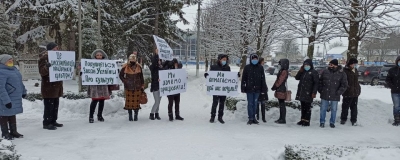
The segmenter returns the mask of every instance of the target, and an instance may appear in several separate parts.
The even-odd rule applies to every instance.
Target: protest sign
[[[172,70],[165,70],[159,71],[159,75],[160,81],[159,83],[160,87],[160,96],[171,95],[186,92],[187,82],[187,72],[183,69],[174,69]]]
[[[239,88],[238,83],[238,76],[236,72],[230,72],[214,71],[210,71],[208,72],[209,76],[208,75],[206,85],[207,87],[207,94],[210,95],[229,96],[235,96],[239,94],[238,89]]]
[[[118,66],[115,60],[106,60],[86,59],[82,59],[81,63],[82,81],[82,85],[108,85],[119,84],[118,78],[119,80]]]
[[[163,39],[155,35],[153,35],[156,46],[157,46],[159,58],[163,60],[172,60],[173,58],[173,51],[166,41]]]
[[[50,82],[62,81],[67,80],[72,80],[74,76],[75,60],[75,52],[73,51],[48,51],[48,58],[49,62],[51,65],[49,68],[49,72]]]

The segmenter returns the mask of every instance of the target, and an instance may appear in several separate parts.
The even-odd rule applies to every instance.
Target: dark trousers
[[[301,101],[301,120],[305,120],[310,121],[311,117],[311,103],[307,102]]]
[[[179,114],[179,108],[180,98],[180,94],[175,94],[177,95],[170,95],[166,96],[168,97],[168,111],[169,115],[170,113],[174,113],[172,111],[172,108],[175,101],[175,112],[178,116]]]
[[[89,117],[92,118],[93,118],[93,115],[95,111],[97,104],[99,103],[98,113],[97,116],[102,116],[102,113],[104,108],[104,104],[105,100],[92,100],[91,104],[90,105],[90,112]]]
[[[211,112],[211,116],[214,117],[216,116],[216,112],[218,104],[219,104],[218,115],[218,117],[222,117],[224,113],[224,109],[226,98],[226,96],[213,96],[213,100]]]
[[[58,117],[59,99],[60,98],[45,98],[43,99],[44,105],[43,125],[46,125],[53,124],[57,121]]]
[[[357,123],[357,118],[358,110],[357,112],[358,97],[351,97],[349,98],[343,98],[342,109],[341,116],[341,120],[343,121],[347,121],[348,111],[350,108],[351,112],[351,116],[350,121],[355,123],[356,121]]]
[[[265,105],[265,101],[259,101],[257,105],[257,109],[256,113],[257,121],[259,119],[260,107],[261,105],[261,111],[262,119],[265,120],[265,109],[266,111]]]

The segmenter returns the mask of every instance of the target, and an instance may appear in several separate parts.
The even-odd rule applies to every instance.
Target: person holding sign
[[[211,116],[210,123],[214,123],[216,114],[216,111],[218,103],[219,103],[218,116],[218,121],[223,124],[225,123],[222,118],[224,113],[224,107],[226,99],[226,96],[222,96],[214,95],[213,98],[213,100],[211,112]],[[210,71],[225,71],[229,72],[231,71],[230,67],[227,63],[228,59],[228,55],[224,54],[219,54],[218,57],[218,61],[216,65],[212,65],[210,68]],[[206,73],[205,72],[204,76],[206,79],[209,75],[210,74]]]
[[[104,104],[105,100],[110,98],[111,92],[109,88],[110,85],[90,85],[89,84],[87,94],[88,92],[88,96],[92,98],[92,101],[90,105],[89,119],[89,123],[94,123],[94,119],[93,117],[97,104],[99,104],[97,116],[98,121],[103,122],[104,122],[104,118],[102,117],[102,113],[104,108]],[[109,59],[106,53],[102,50],[100,49],[96,49],[98,50],[93,51],[91,57],[93,59],[101,60],[105,59]]]
[[[172,95],[170,95],[166,96],[168,97],[168,111],[169,121],[173,121],[173,115],[172,108],[175,101],[175,119],[184,121],[183,120],[185,119],[180,116],[179,108],[180,100],[180,93]],[[180,69],[179,65],[178,60],[174,58],[172,61],[166,61],[164,64],[164,68],[165,70],[176,69]]]
[[[152,58],[152,63],[150,67],[151,73],[151,86],[150,91],[153,92],[153,96],[155,101],[151,111],[149,119],[153,120],[158,119],[156,120],[161,120],[161,119],[158,112],[159,111],[160,101],[161,103],[160,89],[159,80],[160,82],[159,75],[159,70],[162,70],[163,66],[162,67],[161,59],[159,59],[158,51],[156,48],[155,53]]]
[[[18,70],[14,65],[12,56],[7,54],[2,54],[0,57],[0,121],[2,136],[4,138],[10,140],[14,138],[23,138],[23,135],[17,132],[16,115],[23,112],[22,100],[27,94],[26,89],[22,81],[22,76]]]
[[[278,99],[279,103],[280,112],[280,116],[278,120],[275,121],[275,123],[282,124],[286,124],[286,113],[285,100],[287,96],[287,85],[286,85],[289,73],[288,74],[289,64],[289,60],[287,59],[280,59],[278,66],[279,71],[277,75],[277,78],[271,90],[276,92],[275,93],[274,96]]]
[[[258,55],[253,53],[250,57],[251,63],[245,66],[243,73],[241,84],[241,89],[242,93],[246,93],[247,95],[248,107],[248,114],[249,122],[248,120],[247,125],[256,124],[260,123],[255,119],[255,114],[256,112],[258,99],[260,95],[267,94],[265,92],[267,89],[264,70],[262,66],[258,64],[259,60]]]
[[[265,90],[261,92],[266,94],[261,94],[258,99],[257,109],[256,114],[256,119],[259,120],[259,117],[260,107],[261,105],[261,110],[262,120],[265,124],[267,122],[265,118],[265,104],[267,100],[268,102],[268,96],[267,91],[268,93],[268,87],[263,88],[265,89]],[[265,62],[264,58],[260,58],[259,63],[259,64],[262,68],[264,66]],[[266,84],[265,84],[266,86],[268,85]]]
[[[39,72],[42,78],[41,85],[41,92],[44,104],[44,112],[43,119],[44,117],[43,124],[43,129],[54,130],[56,130],[58,126],[59,127],[63,127],[63,124],[57,123],[58,115],[59,102],[59,98],[63,96],[63,83],[62,81],[50,82],[49,69],[52,66],[49,62],[48,55],[48,51],[58,51],[58,46],[56,43],[52,42],[46,46],[47,50],[44,54],[39,60],[38,64]]]
[[[123,66],[119,75],[120,78],[124,84],[125,92],[125,105],[124,109],[128,110],[129,116],[129,121],[137,121],[138,119],[138,112],[140,108],[141,110],[140,104],[140,100],[141,96],[144,91],[144,79],[141,65],[137,63],[137,57],[134,53],[129,56],[129,62],[123,65]],[[132,118],[132,110],[134,110],[134,118]]]

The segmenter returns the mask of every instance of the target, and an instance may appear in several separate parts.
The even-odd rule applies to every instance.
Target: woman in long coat
[[[3,138],[10,140],[14,138],[23,138],[23,135],[17,132],[16,118],[16,114],[23,113],[22,98],[26,96],[27,92],[24,85],[22,81],[22,76],[16,67],[14,67],[13,60],[12,56],[5,54],[0,55],[0,122],[2,134]]]
[[[288,95],[287,94],[287,84],[289,64],[289,60],[287,59],[281,59],[279,62],[279,68],[280,68],[278,73],[277,78],[271,90],[274,91],[275,91],[275,96],[278,100],[279,101],[280,115],[279,119],[275,121],[275,123],[282,124],[286,124],[286,111],[285,100]]]

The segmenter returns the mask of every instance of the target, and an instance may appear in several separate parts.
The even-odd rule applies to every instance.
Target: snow
[[[337,124],[336,128],[319,128],[319,108],[315,106],[312,110],[311,126],[306,128],[295,125],[300,119],[300,111],[287,108],[287,125],[279,125],[272,122],[279,118],[279,112],[276,107],[266,113],[268,123],[260,123],[260,125],[246,125],[247,119],[247,111],[245,102],[238,102],[238,110],[233,113],[226,110],[224,116],[225,124],[215,123],[209,124],[212,97],[206,95],[205,79],[202,75],[204,68],[200,72],[200,78],[195,77],[195,66],[188,66],[188,92],[181,94],[181,115],[186,120],[169,122],[167,118],[167,98],[163,97],[161,102],[160,111],[161,121],[149,120],[148,117],[154,101],[152,93],[147,89],[149,103],[143,106],[139,113],[139,122],[129,122],[127,111],[123,110],[124,99],[116,97],[106,102],[103,114],[105,122],[88,123],[88,116],[90,99],[76,100],[60,99],[59,122],[64,124],[65,126],[54,131],[50,131],[42,129],[43,102],[39,101],[31,102],[23,99],[25,113],[17,115],[18,129],[25,138],[13,140],[18,153],[22,155],[21,160],[40,159],[46,160],[95,159],[99,160],[118,159],[207,159],[252,159],[281,160],[284,152],[284,146],[300,144],[310,146],[341,146],[364,147],[360,152],[341,158],[344,159],[394,159],[400,155],[397,149],[374,150],[365,147],[393,147],[400,146],[399,136],[400,128],[391,126],[393,119],[391,98],[389,90],[379,86],[362,86],[362,93],[359,100],[359,126],[354,127],[349,124],[343,125]],[[292,98],[294,100],[298,82],[291,76],[288,81],[288,88],[293,91]],[[77,92],[77,86],[75,81],[65,81],[64,86],[65,91]],[[28,92],[40,92],[40,87],[34,87],[35,81],[25,81]],[[267,75],[267,83],[270,89],[277,76]],[[340,116],[341,108],[339,104],[337,117]],[[269,91],[269,98],[273,97],[273,92]],[[237,71],[240,69],[232,66],[232,70]],[[242,93],[239,97],[246,97]],[[328,113],[327,119],[331,117]]]
[[[346,46],[339,46],[341,47],[337,47],[330,49],[328,52],[327,50],[327,54],[342,54],[348,50],[348,47]]]

